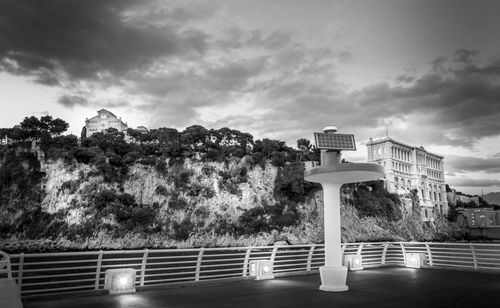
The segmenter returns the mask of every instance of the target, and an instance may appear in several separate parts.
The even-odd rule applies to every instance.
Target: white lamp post
[[[345,291],[349,289],[346,284],[347,268],[342,265],[341,236],[340,203],[340,188],[342,184],[360,182],[373,180],[385,177],[384,169],[381,165],[364,163],[341,163],[341,150],[356,150],[354,136],[349,134],[336,134],[337,128],[333,126],[329,126],[324,129],[324,133],[315,133],[316,146],[321,149],[321,166],[312,169],[305,172],[305,180],[313,182],[319,183],[323,186],[324,206],[325,261],[325,266],[320,267],[320,274],[322,283],[319,289],[325,291]]]

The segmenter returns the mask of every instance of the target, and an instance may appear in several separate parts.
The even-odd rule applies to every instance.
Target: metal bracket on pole
[[[242,276],[245,277],[246,277],[248,272],[248,268],[249,260],[251,252],[251,247],[249,247],[246,251],[244,261],[243,267],[243,271]]]
[[[200,277],[201,264],[204,252],[204,248],[200,248],[200,250],[198,254],[196,266],[195,277],[195,281],[199,281]]]
[[[101,250],[99,250],[99,252],[96,269],[95,278],[95,284],[94,289],[97,290],[99,289],[100,280],[101,264],[102,266],[103,251]]]
[[[381,264],[384,265],[386,264],[386,258],[388,247],[389,244],[387,242],[383,244],[383,248],[381,260]]]
[[[312,256],[313,256],[316,245],[313,244],[310,249],[308,255],[306,269],[306,271],[310,271],[311,270]]]
[[[431,251],[430,246],[428,243],[425,243],[426,248],[428,257],[429,266],[432,267],[433,265],[433,260]]]
[[[17,283],[19,291],[20,292],[21,292],[22,286],[23,275],[24,259],[24,253],[21,253],[19,258],[19,262],[17,278]]]
[[[406,264],[406,250],[404,244],[401,242],[399,242],[402,252],[403,256],[404,263]]]
[[[146,249],[145,250],[143,254],[143,257],[141,267],[141,271],[140,286],[144,286],[145,278],[145,273],[149,251],[150,250]]]
[[[470,243],[470,247],[473,259],[474,269],[477,270],[478,266],[477,258],[475,249],[472,243]]]

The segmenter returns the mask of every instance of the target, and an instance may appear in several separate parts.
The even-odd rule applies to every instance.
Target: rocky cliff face
[[[457,192],[451,191],[453,192],[447,192],[447,198],[448,204],[452,206],[456,206],[458,202],[459,203],[466,204],[472,203],[475,203],[475,205],[479,205],[480,201],[478,196],[468,196],[461,194],[455,193]]]
[[[9,220],[3,219],[4,240],[18,241],[22,239],[49,239],[68,249],[126,248],[149,247],[237,246],[282,244],[321,243],[323,239],[323,202],[321,190],[309,188],[299,180],[292,180],[304,167],[300,164],[288,169],[276,167],[269,163],[264,166],[252,165],[246,158],[230,160],[224,163],[186,159],[182,164],[172,164],[160,170],[151,165],[136,163],[129,167],[121,183],[107,182],[96,168],[87,164],[62,161],[42,161],[40,169],[45,175],[40,182],[41,197],[38,211],[21,213],[23,209],[4,202],[1,206],[4,214],[8,212]],[[431,224],[422,222],[408,205],[403,212],[403,216],[396,220],[383,217],[361,215],[356,206],[356,188],[345,188],[342,194],[342,238],[344,242],[398,240],[427,240],[452,238],[461,232],[443,219]],[[36,224],[37,232],[26,232],[29,228],[34,228],[32,224]],[[25,218],[34,213],[39,216]],[[6,225],[18,227],[9,229]]]

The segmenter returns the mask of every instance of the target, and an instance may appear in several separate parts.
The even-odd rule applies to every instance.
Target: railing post
[[[204,248],[202,247],[199,252],[198,255],[196,267],[195,276],[195,281],[199,281],[200,277],[201,264],[204,252]]]
[[[248,247],[246,251],[244,260],[242,276],[245,277],[247,276],[249,260],[251,252],[251,247]]]
[[[425,245],[427,251],[429,263],[429,266],[432,267],[433,265],[433,260],[431,251],[429,243],[426,242]]]
[[[364,246],[364,243],[362,243],[358,246],[357,253],[355,254],[360,255],[362,254],[362,250]]]
[[[473,259],[474,269],[477,270],[478,266],[477,258],[475,249],[472,243],[469,243]]]
[[[100,275],[102,262],[103,255],[103,251],[101,250],[99,250],[99,252],[96,269],[95,280],[95,284],[94,288],[95,290],[99,290]]]
[[[403,243],[401,242],[399,242],[401,249],[403,257],[404,262],[406,265],[406,251]]]
[[[343,256],[347,245],[347,244],[343,243],[345,244],[341,244],[341,253]]]
[[[387,242],[383,244],[383,249],[382,253],[381,264],[384,265],[386,264],[386,257],[389,244],[389,242],[388,244]]]
[[[141,267],[141,271],[140,286],[144,286],[145,278],[145,273],[147,262],[147,261],[149,250],[147,249],[146,248],[143,254],[142,262]]]
[[[271,262],[274,264],[275,259],[279,246],[274,246],[272,251],[271,258]]]
[[[313,256],[316,245],[314,243],[310,248],[308,255],[306,269],[306,271],[310,271],[311,269],[312,258]]]
[[[17,278],[17,284],[19,292],[21,293],[22,287],[23,274],[24,260],[24,253],[20,253],[18,269]]]

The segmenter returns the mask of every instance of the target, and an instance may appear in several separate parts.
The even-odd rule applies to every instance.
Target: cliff
[[[447,192],[447,200],[449,205],[452,206],[461,206],[469,204],[476,206],[478,206],[481,204],[478,196],[472,196],[464,195],[455,191],[452,190],[451,192]]]
[[[323,239],[323,202],[321,186],[303,180],[305,164],[302,160],[317,157],[309,150],[293,150],[280,141],[264,139],[255,141],[247,134],[225,129],[215,131],[196,126],[180,132],[170,129],[160,129],[148,135],[137,134],[138,143],[126,143],[119,133],[113,132],[96,134],[79,142],[71,136],[49,138],[35,147],[23,142],[0,146],[0,248],[12,251],[54,249],[105,249],[155,247],[199,247],[321,243]],[[343,186],[342,191],[342,238],[345,242],[399,240],[439,240],[459,238],[464,232],[442,217],[435,222],[422,222],[416,212],[418,205],[415,198],[401,201],[398,196],[387,192],[380,182]]]
[[[83,249],[157,247],[175,247],[271,245],[278,242],[292,244],[321,243],[323,238],[322,221],[323,206],[321,189],[310,189],[306,192],[300,187],[287,192],[291,174],[303,173],[303,163],[292,164],[285,167],[277,167],[270,164],[251,166],[247,159],[235,159],[225,163],[186,160],[182,165],[173,165],[161,173],[152,166],[137,164],[131,165],[122,184],[106,182],[94,167],[80,163],[68,164],[61,160],[43,162],[40,166],[40,172],[44,175],[39,184],[40,206],[22,207],[18,203],[2,204],[2,226],[4,242],[21,242],[25,240],[52,240],[57,247],[68,249]],[[461,231],[442,219],[433,224],[421,222],[417,213],[402,208],[400,204],[391,204],[382,209],[376,209],[377,195],[363,186],[346,187],[342,191],[342,238],[344,242],[399,240],[441,240],[456,237]],[[367,197],[374,198],[366,209],[361,203]]]

